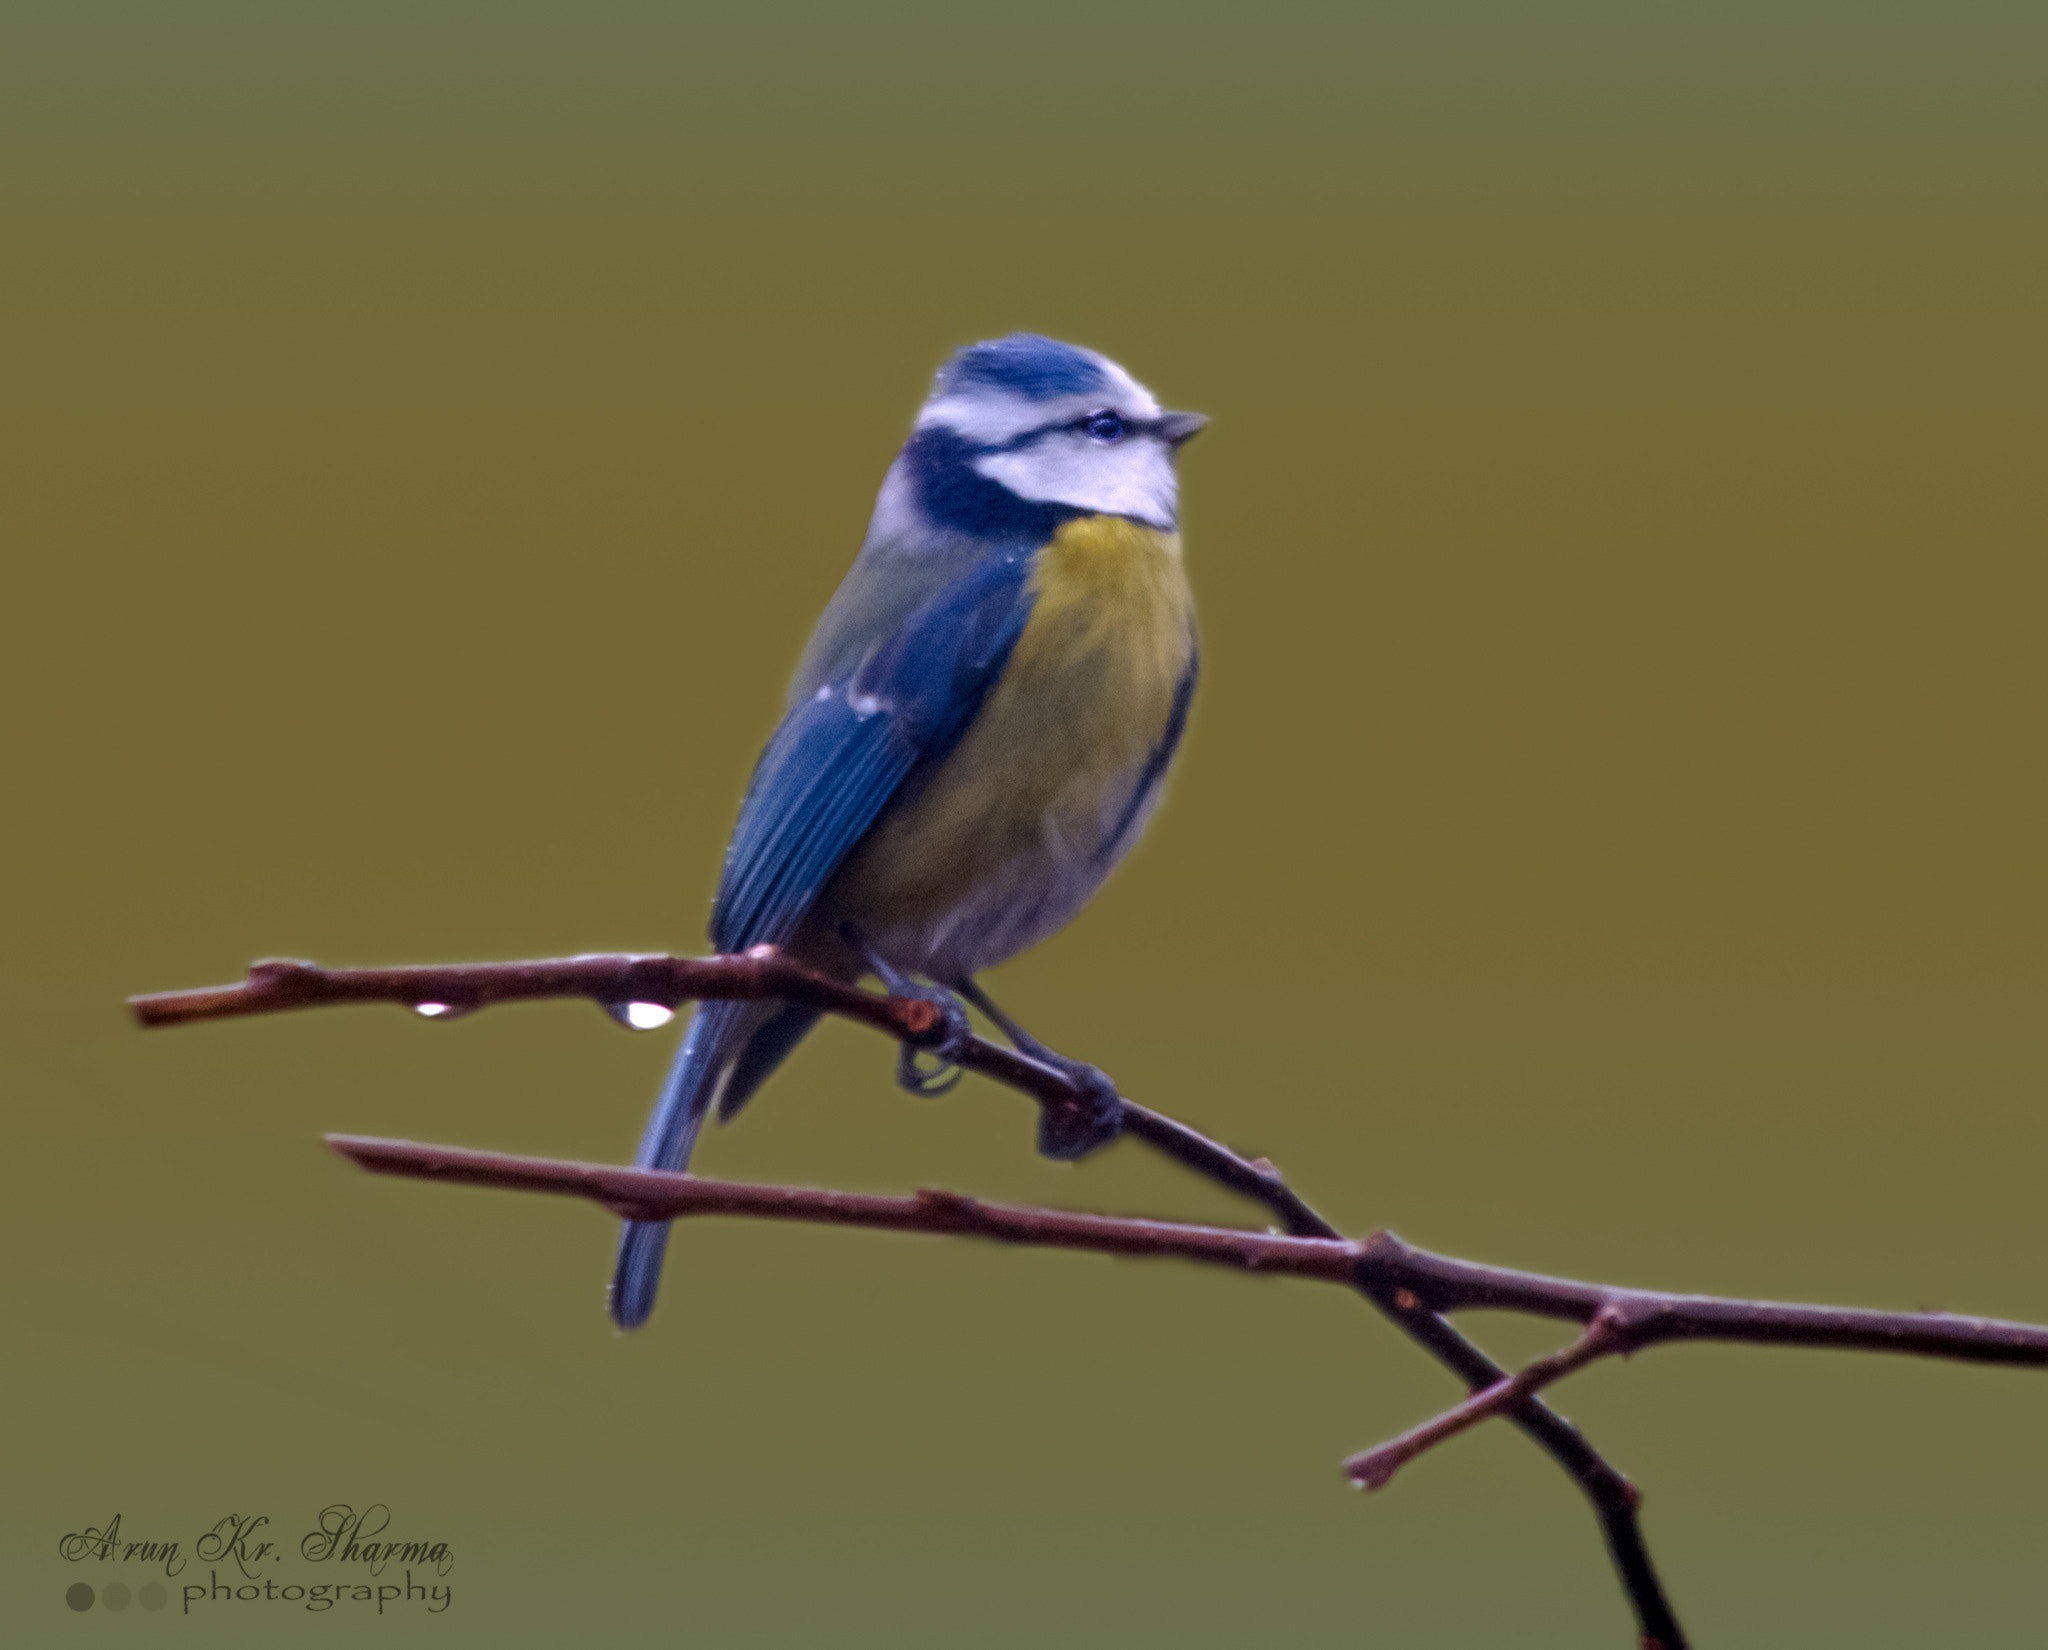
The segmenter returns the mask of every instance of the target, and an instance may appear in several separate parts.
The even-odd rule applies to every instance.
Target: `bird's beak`
[[[1165,412],[1157,419],[1155,426],[1162,437],[1172,446],[1177,448],[1198,433],[1209,421],[1206,415],[1190,412]]]

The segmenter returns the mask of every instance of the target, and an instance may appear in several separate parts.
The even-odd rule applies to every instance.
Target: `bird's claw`
[[[903,1043],[900,1047],[897,1076],[899,1086],[919,1097],[939,1097],[953,1090],[964,1073],[959,1061],[974,1034],[965,1008],[952,993],[939,988],[889,982],[892,995],[930,1003],[940,1013],[938,1039],[926,1044]],[[934,1062],[928,1067],[920,1062],[926,1055]]]
[[[1077,1161],[1115,1140],[1122,1129],[1123,1102],[1114,1082],[1100,1069],[1084,1062],[1041,1054],[1033,1056],[1057,1068],[1077,1092],[1072,1098],[1042,1103],[1038,1145],[1039,1154],[1054,1161]]]

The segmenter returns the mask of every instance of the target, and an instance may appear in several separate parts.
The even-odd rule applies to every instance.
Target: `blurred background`
[[[630,1153],[674,1034],[627,1035],[579,1003],[504,1009],[444,1027],[376,1007],[140,1034],[125,994],[223,981],[272,953],[362,964],[699,946],[720,853],[749,764],[934,366],[958,344],[1024,326],[1095,345],[1213,424],[1183,465],[1206,670],[1181,768],[1148,840],[1080,923],[991,982],[1023,1020],[1151,1102],[1274,1160],[1337,1220],[1488,1260],[1637,1285],[2048,1319],[2042,597],[2048,14],[2033,6],[1740,6],[1070,6],[20,5],[0,25],[7,899],[4,1614],[54,1637],[295,1643],[292,1609],[71,1615],[65,1587],[145,1575],[58,1557],[58,1537],[102,1522],[187,1543],[225,1513],[265,1514],[292,1547],[324,1505],[388,1503],[395,1534],[454,1547],[447,1614],[305,1616],[345,1640],[542,1646],[593,1633],[722,1646],[1625,1645],[1630,1626],[1588,1512],[1560,1475],[1508,1428],[1484,1428],[1360,1497],[1337,1462],[1456,1396],[1437,1366],[1341,1292],[1153,1264],[714,1222],[680,1231],[655,1323],[625,1338],[602,1315],[614,1223],[576,1203],[366,1179],[322,1150],[327,1129],[616,1161]],[[1678,1347],[1575,1379],[1558,1401],[1646,1491],[1649,1541],[1701,1646],[2010,1641],[2048,1609],[2042,1375],[1836,1354]],[[932,1104],[901,1095],[871,1034],[828,1026],[698,1162],[707,1173],[895,1190],[923,1184],[1120,1211],[1246,1218],[1127,1146],[1069,1169],[1033,1158],[1029,1107],[974,1080]],[[1467,1325],[1504,1357],[1533,1355],[1557,1330],[1477,1315]]]

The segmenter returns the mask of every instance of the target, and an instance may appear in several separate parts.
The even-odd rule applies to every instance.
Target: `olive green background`
[[[1485,1428],[1361,1498],[1336,1463],[1455,1395],[1436,1367],[1340,1292],[1178,1268],[879,1236],[708,1223],[679,1232],[657,1321],[624,1338],[602,1316],[613,1224],[578,1204],[365,1179],[320,1148],[329,1129],[618,1161],[630,1152],[673,1036],[624,1034],[578,1003],[500,1010],[445,1027],[371,1008],[140,1034],[124,994],[226,980],[266,953],[365,963],[698,946],[724,832],[798,646],[858,540],[878,477],[946,350],[1018,326],[1086,341],[1214,423],[1182,466],[1207,667],[1182,765],[1149,839],[1081,923],[992,982],[1024,1020],[1161,1106],[1274,1159],[1336,1218],[1477,1257],[1625,1283],[2048,1319],[2043,722],[2046,27],[2035,6],[826,7],[74,5],[10,8],[0,27],[0,476],[7,563],[6,1383],[0,1613],[38,1642],[561,1644],[590,1635],[702,1646],[1624,1645],[1629,1627],[1588,1514],[1561,1477],[1510,1430]],[[2042,1375],[1851,1356],[1679,1347],[1577,1378],[1559,1400],[1646,1490],[1649,1539],[1702,1646],[2030,1643],[2048,1606]],[[1066,1170],[1032,1158],[1029,1107],[974,1081],[935,1104],[901,1096],[871,1035],[829,1026],[699,1162],[709,1173],[1243,1218],[1127,1146]],[[432,1621],[245,1606],[208,1617],[71,1615],[57,1538],[103,1519],[186,1543],[225,1512],[265,1513],[289,1542],[331,1501],[389,1503],[396,1533],[453,1543],[455,1608]],[[1479,1316],[1473,1330],[1517,1358],[1558,1332]]]

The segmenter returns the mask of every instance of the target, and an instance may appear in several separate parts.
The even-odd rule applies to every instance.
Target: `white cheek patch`
[[[1165,531],[1175,526],[1177,487],[1171,456],[1163,443],[1144,436],[1107,446],[1078,433],[1059,432],[1015,451],[988,454],[974,460],[974,469],[1025,500],[1064,505],[1092,512],[1126,516]]]

